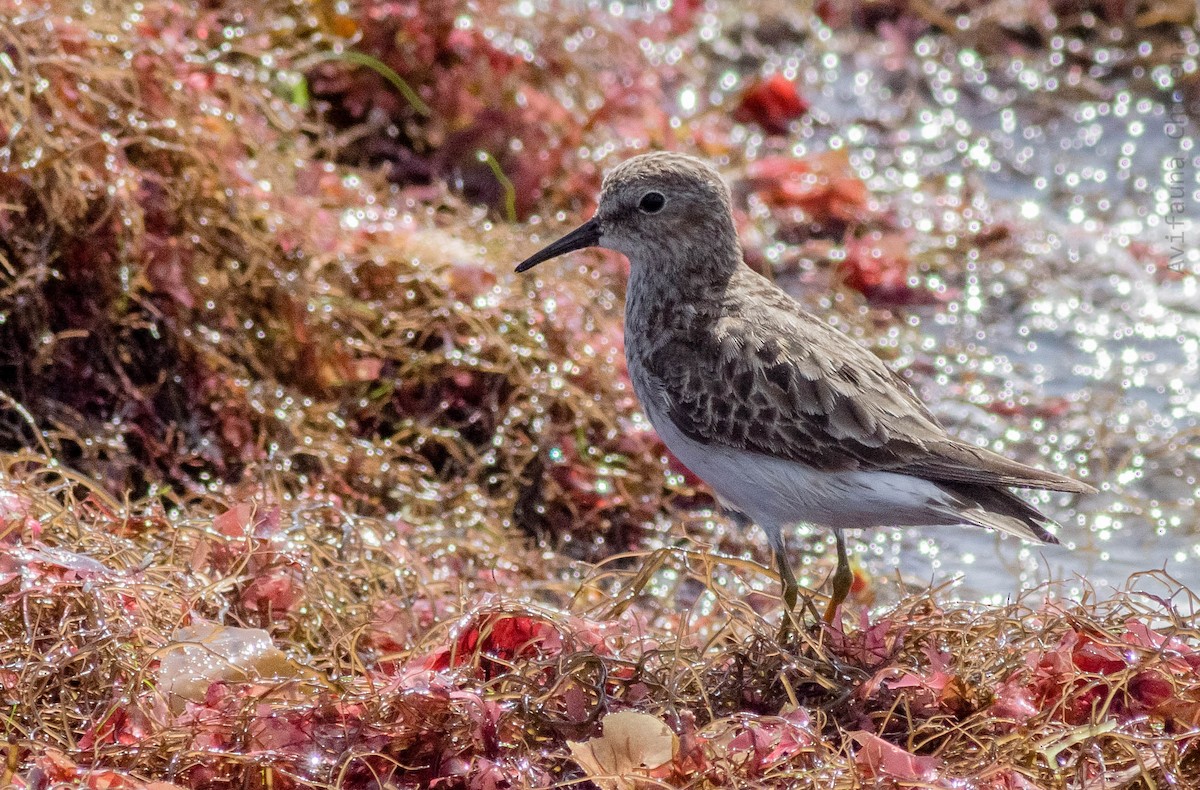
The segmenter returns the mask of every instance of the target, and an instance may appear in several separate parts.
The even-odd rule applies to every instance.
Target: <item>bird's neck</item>
[[[652,345],[656,337],[662,337],[666,331],[692,333],[718,320],[723,309],[725,293],[739,268],[743,268],[740,247],[717,265],[711,256],[706,260],[695,261],[637,256],[631,258],[631,269],[626,295],[625,324],[627,349],[631,342],[649,341]]]

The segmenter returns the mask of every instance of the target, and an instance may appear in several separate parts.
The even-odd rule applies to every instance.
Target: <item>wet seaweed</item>
[[[812,120],[796,82],[769,76],[731,94],[730,109],[676,125],[669,103],[687,76],[672,51],[698,43],[703,3],[677,3],[625,19],[562,3],[551,24],[507,13],[499,3],[226,4],[4,3],[0,36],[0,318],[0,688],[5,696],[3,785],[121,787],[545,787],[551,785],[737,787],[975,786],[982,788],[1183,786],[1200,771],[1200,649],[1195,594],[1163,572],[1136,580],[1124,594],[1067,602],[1038,589],[1003,607],[947,603],[944,591],[922,589],[841,628],[805,624],[793,642],[779,643],[776,588],[764,547],[729,526],[640,418],[623,369],[619,314],[622,263],[596,254],[580,277],[518,281],[507,274],[535,233],[554,233],[548,210],[585,211],[608,156],[686,139],[735,166],[751,263],[849,306],[835,320],[861,335],[909,304],[940,303],[965,267],[949,254],[957,213],[914,253],[898,207],[838,153],[784,157],[777,139],[755,158],[733,149],[731,115],[774,136]],[[1012,420],[1058,419],[1087,440],[1071,463],[1098,473],[1133,466],[1134,436],[1080,428],[1088,409],[1073,402],[1034,403],[981,387],[967,393]],[[612,713],[651,715],[674,737],[666,760],[616,779],[595,774],[572,746],[602,739]],[[995,260],[1019,256],[1018,235],[965,185],[926,184],[921,189],[972,214],[974,241]],[[1189,464],[1183,435],[1147,449],[1151,462]],[[519,232],[500,218],[505,198],[528,224]],[[803,578],[816,586],[824,566],[806,557]],[[754,34],[799,35],[768,20]],[[765,228],[783,239],[784,253],[760,241]],[[595,35],[571,39],[586,19]],[[614,75],[646,72],[631,86]]]

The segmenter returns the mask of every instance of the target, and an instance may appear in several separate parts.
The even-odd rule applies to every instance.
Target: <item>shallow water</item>
[[[796,81],[812,108],[785,136],[767,137],[752,124],[734,131],[729,176],[738,178],[736,162],[771,155],[807,156],[844,148],[858,176],[912,243],[912,284],[944,295],[943,304],[851,314],[814,283],[824,283],[816,263],[779,271],[780,282],[818,310],[828,310],[906,373],[952,433],[1012,457],[1089,480],[1102,491],[1081,499],[1035,492],[1030,497],[1059,522],[1062,546],[1033,546],[972,529],[878,531],[857,536],[858,557],[869,574],[923,585],[949,582],[958,598],[995,601],[1055,579],[1069,597],[1123,586],[1132,574],[1159,568],[1200,590],[1200,310],[1200,154],[1195,143],[1200,124],[1200,44],[1195,30],[1158,28],[1154,33],[1068,30],[1041,44],[1006,39],[960,38],[917,30],[902,18],[879,34],[829,28],[785,3],[764,2],[735,15],[710,2],[692,47],[645,45],[649,65],[683,64],[674,112],[681,127],[709,112],[729,114],[751,79],[776,72]],[[598,13],[652,14],[649,3],[580,1]],[[764,245],[767,261],[795,260],[796,249],[777,239]],[[974,242],[973,221],[1000,233],[998,243]],[[767,236],[773,229],[765,211],[755,218]]]
[[[915,363],[922,395],[954,433],[1028,462],[1087,476],[1102,492],[1076,501],[1057,495],[1036,497],[1061,523],[1062,547],[1028,546],[975,529],[898,530],[861,536],[860,555],[869,572],[928,583],[956,579],[954,596],[994,601],[1048,580],[1064,580],[1064,593],[1077,597],[1089,586],[1101,595],[1137,572],[1163,567],[1178,580],[1200,589],[1200,526],[1195,515],[1200,489],[1200,188],[1200,160],[1194,142],[1200,118],[1182,115],[1172,96],[1176,76],[1195,72],[1199,48],[1193,31],[1184,31],[1172,72],[1109,55],[1112,66],[1081,71],[1064,52],[1078,47],[1068,37],[1017,62],[957,48],[942,36],[920,36],[898,66],[895,49],[874,38],[795,23],[793,45],[774,44],[736,66],[741,73],[771,65],[797,76],[814,108],[790,143],[797,155],[845,146],[860,176],[890,203],[921,243],[954,251],[952,217],[940,216],[925,185],[938,182],[940,194],[958,195],[1009,228],[1017,244],[992,259],[986,249],[953,280],[957,293],[944,307],[902,310],[900,360]],[[1035,417],[1027,422],[983,407],[998,396]],[[729,36],[741,46],[758,35],[752,25]],[[1165,46],[1170,41],[1123,41],[1125,49]],[[1186,183],[1186,194],[1172,206],[1169,190],[1177,180]]]

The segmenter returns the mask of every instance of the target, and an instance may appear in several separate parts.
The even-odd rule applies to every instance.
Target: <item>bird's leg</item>
[[[782,586],[782,596],[785,612],[789,614],[793,613],[797,604],[799,588],[788,559],[782,537],[781,536],[778,546],[772,546]]]
[[[771,545],[776,562],[782,588],[782,599],[784,608],[778,640],[782,643],[790,643],[797,629],[796,615],[795,611],[798,598],[799,587],[787,556],[785,540],[781,533],[777,538],[771,540]]]
[[[824,616],[826,623],[833,624],[838,609],[848,596],[853,580],[853,576],[849,563],[844,537],[841,530],[835,530],[835,535],[837,548],[838,562],[832,578],[833,585],[832,594]]]
[[[771,530],[766,530],[777,568],[781,583],[784,608],[778,639],[781,643],[790,643],[797,632],[798,626],[796,607],[799,597],[799,587],[787,556],[785,538],[781,530]],[[727,512],[737,525],[744,530],[749,530],[753,525],[751,518],[739,511],[728,508]],[[811,598],[806,596],[805,601],[807,608],[817,617]]]

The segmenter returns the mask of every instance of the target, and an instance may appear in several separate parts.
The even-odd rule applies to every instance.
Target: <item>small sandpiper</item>
[[[1022,488],[1087,493],[1095,489],[1070,477],[1039,470],[950,437],[905,381],[865,347],[809,313],[781,289],[745,265],[732,215],[729,189],[711,167],[691,156],[660,152],[636,156],[613,169],[604,180],[597,211],[590,221],[521,262],[518,273],[571,251],[599,245],[626,255],[631,263],[625,310],[625,347],[630,378],[648,418],[670,451],[714,490],[721,502],[766,531],[782,582],[786,625],[797,602],[798,587],[786,556],[784,528],[806,522],[834,530],[838,561],[825,620],[832,622],[852,583],[843,530],[854,527],[961,525],[987,527],[1034,542],[1058,543],[1044,527],[1054,523],[1009,489]]]

